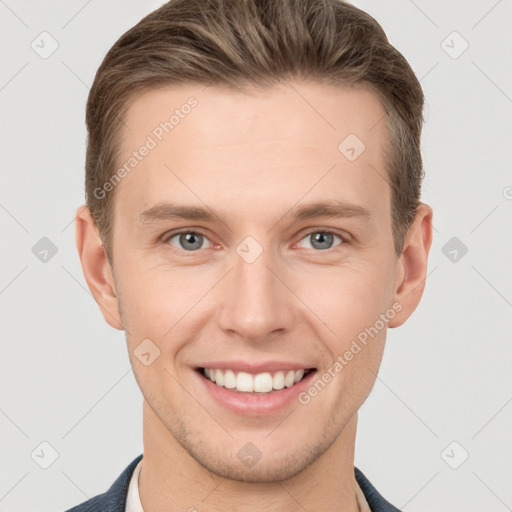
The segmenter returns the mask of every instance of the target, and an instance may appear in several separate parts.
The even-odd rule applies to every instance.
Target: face
[[[242,93],[216,87],[182,85],[145,92],[132,103],[127,114],[122,146],[125,163],[137,152],[137,161],[115,189],[113,272],[116,300],[107,321],[118,314],[126,333],[131,363],[153,425],[177,442],[202,466],[221,477],[254,482],[281,480],[301,472],[330,449],[371,391],[382,357],[387,327],[399,324],[401,305],[397,291],[404,277],[403,260],[394,254],[391,220],[391,191],[385,179],[383,148],[386,143],[385,110],[371,91],[296,82],[261,91]],[[310,371],[298,383],[290,385],[302,368]],[[216,370],[214,384],[200,369]],[[164,124],[177,108],[172,128]],[[254,385],[260,392],[240,391]],[[284,388],[268,392],[268,386]]]

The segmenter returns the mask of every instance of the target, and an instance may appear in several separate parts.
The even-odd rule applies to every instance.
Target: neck
[[[144,512],[162,512],[187,511],[194,512],[241,511],[290,512],[309,510],[321,510],[355,512],[359,510],[356,494],[356,482],[354,474],[354,453],[357,422],[357,412],[349,421],[335,442],[307,468],[288,479],[280,480],[274,477],[267,482],[252,483],[224,478],[203,467],[190,454],[168,431],[145,400],[143,406],[143,429],[144,451],[139,479],[139,492]]]

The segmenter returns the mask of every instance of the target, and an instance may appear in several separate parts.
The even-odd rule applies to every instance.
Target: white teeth
[[[284,373],[283,371],[279,371],[277,372],[276,372],[273,378],[273,388],[277,390],[283,389],[284,387]]]
[[[236,388],[238,391],[249,392],[253,392],[253,379],[251,375],[247,373],[243,372],[238,372],[236,380]]]
[[[270,392],[273,387],[273,379],[270,373],[262,373],[254,376],[254,391],[259,392]]]
[[[216,371],[215,369],[215,381],[219,386],[223,386],[224,382],[224,378],[223,374],[221,370],[217,369]]]
[[[286,387],[290,387],[295,384],[301,381],[304,376],[305,370],[301,369],[296,371],[291,370],[287,371],[278,371],[273,374],[269,372],[265,372],[255,375],[250,374],[246,372],[239,372],[236,374],[231,370],[210,369],[204,368],[204,375],[218,385],[230,389],[235,389],[242,392],[248,392],[267,393],[273,390],[280,390]]]
[[[233,371],[229,370],[227,370],[224,374],[224,387],[229,388],[227,389],[232,389],[236,387],[236,377]]]
[[[295,372],[293,371],[289,371],[286,375],[284,379],[284,383],[286,387],[290,387],[294,384],[295,378]]]

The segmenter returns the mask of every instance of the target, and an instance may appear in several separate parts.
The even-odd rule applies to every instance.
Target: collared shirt
[[[66,512],[143,512],[138,489],[138,482],[143,454],[140,454],[131,461],[114,482],[104,493],[95,496],[67,510]],[[383,497],[372,484],[360,469],[354,466],[354,473],[357,484],[356,490],[362,511],[373,512],[402,512]]]
[[[138,483],[142,460],[136,466],[130,481],[127,496],[127,500],[125,512],[144,512],[141,502],[140,497]],[[364,495],[356,480],[356,494],[360,512],[372,512]]]

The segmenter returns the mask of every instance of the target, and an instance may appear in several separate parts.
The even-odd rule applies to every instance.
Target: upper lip
[[[256,363],[237,360],[235,361],[213,361],[201,363],[196,366],[196,368],[203,368],[240,371],[255,374],[267,372],[273,372],[281,370],[287,371],[291,370],[310,369],[314,369],[314,367],[308,364],[298,362],[282,361],[271,361]]]

